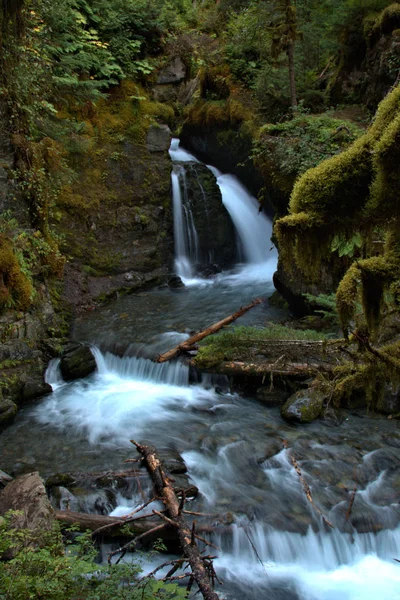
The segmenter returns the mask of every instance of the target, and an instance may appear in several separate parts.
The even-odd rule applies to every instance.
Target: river
[[[156,364],[147,358],[176,345],[191,333],[228,315],[257,296],[267,297],[273,290],[271,279],[277,261],[274,250],[265,261],[271,225],[264,216],[265,252],[257,256],[257,248],[242,247],[244,262],[231,271],[205,280],[195,274],[186,245],[179,245],[175,266],[187,285],[182,291],[161,288],[123,297],[76,320],[72,337],[94,344],[98,371],[85,379],[67,384],[61,380],[55,360],[49,367],[47,377],[54,389],[53,394],[20,411],[14,423],[2,433],[1,468],[13,471],[30,466],[46,476],[56,472],[121,470],[124,460],[137,454],[128,440],[153,443],[163,455],[182,456],[191,482],[199,489],[199,496],[190,502],[190,508],[214,515],[205,521],[214,527],[213,541],[219,548],[215,565],[224,585],[217,591],[228,600],[400,600],[400,538],[400,431],[398,422],[381,417],[367,417],[361,411],[343,412],[340,422],[318,421],[300,427],[283,422],[278,407],[265,406],[255,398],[231,389],[227,379],[196,374],[183,362]],[[141,503],[141,494],[149,489],[149,484],[132,481],[128,487],[94,486],[74,494],[64,491],[71,509],[123,515]],[[242,317],[240,324],[264,325],[281,314],[265,302]],[[223,194],[236,194],[248,201],[248,195],[234,178],[216,172]],[[314,507],[307,499],[302,482],[293,465],[294,456],[312,493]],[[191,160],[191,156],[174,155],[174,161]],[[254,215],[258,212],[254,201],[250,201]],[[241,209],[238,221],[247,222]],[[326,525],[319,512],[334,526]],[[172,152],[182,152],[176,144]]]

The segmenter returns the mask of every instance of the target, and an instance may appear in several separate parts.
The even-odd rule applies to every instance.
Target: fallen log
[[[162,470],[161,462],[156,453],[155,449],[151,447],[139,444],[133,440],[131,440],[136,447],[139,453],[143,456],[146,466],[154,484],[155,489],[155,493],[163,502],[166,508],[166,518],[174,523],[170,527],[176,531],[184,557],[190,565],[192,572],[192,577],[196,582],[203,596],[204,600],[219,600],[218,595],[214,592],[210,578],[214,579],[214,574],[212,563],[206,561],[201,555],[195,540],[194,530],[186,522],[182,514],[183,507],[176,495],[172,486]]]
[[[178,356],[181,352],[189,350],[196,343],[208,336],[218,331],[227,325],[228,325],[244,314],[252,308],[262,302],[261,298],[257,298],[250,304],[244,307],[242,307],[236,312],[222,320],[210,326],[204,330],[195,334],[174,348],[158,356],[155,360],[155,362],[162,363],[170,360]]]
[[[300,376],[308,376],[315,375],[320,372],[331,372],[336,365],[325,362],[313,362],[307,363],[289,362],[285,364],[277,364],[277,361],[273,362],[256,362],[258,363],[239,361],[225,361],[211,368],[210,371],[228,375],[262,375],[272,373],[275,375]]]
[[[113,530],[113,535],[120,534],[121,527],[129,526],[130,535],[138,535],[148,531],[154,527],[155,523],[153,515],[149,515],[147,519],[140,519],[128,521],[122,517],[115,517],[96,514],[91,514],[65,510],[56,510],[55,515],[57,520],[67,525],[78,525],[81,531],[86,531],[88,530],[95,531],[99,529],[108,527]]]
[[[80,531],[85,531],[89,530],[95,532],[101,530],[97,533],[102,533],[106,530],[110,530],[110,535],[116,535],[120,536],[122,527],[129,527],[129,535],[138,535],[150,531],[155,525],[157,515],[152,512],[145,518],[141,516],[136,518],[124,517],[113,517],[104,515],[84,513],[67,510],[55,510],[55,519],[67,525],[78,525]],[[197,527],[198,532],[209,533],[213,531],[212,527],[205,525]],[[163,538],[176,539],[175,532],[172,536],[170,530],[166,531],[166,536],[158,536]],[[124,533],[125,538],[128,535]]]

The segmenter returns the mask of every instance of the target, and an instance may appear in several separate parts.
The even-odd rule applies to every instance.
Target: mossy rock
[[[13,419],[17,413],[18,408],[15,403],[8,399],[0,399],[0,427]]]
[[[325,398],[325,395],[318,391],[313,389],[312,390],[306,389],[308,390],[301,390],[292,395],[281,408],[281,415],[285,420],[303,423],[308,423],[314,420],[321,415]]]
[[[73,344],[66,349],[61,357],[60,368],[62,376],[65,381],[70,381],[85,377],[92,373],[96,370],[96,361],[89,345],[82,344]]]

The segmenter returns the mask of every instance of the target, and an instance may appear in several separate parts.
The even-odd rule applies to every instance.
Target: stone
[[[181,58],[175,56],[167,66],[160,70],[157,79],[157,84],[167,84],[180,83],[185,79],[186,75],[186,67]]]
[[[177,289],[185,287],[185,285],[182,280],[178,275],[172,275],[168,280],[168,286],[172,289]]]
[[[32,378],[25,382],[22,388],[21,393],[21,400],[23,403],[28,402],[49,394],[53,392],[51,385],[47,383],[41,378]]]
[[[4,488],[8,483],[12,481],[13,478],[2,470],[0,470],[0,489]]]
[[[18,409],[15,403],[8,399],[0,399],[0,426],[8,422],[13,419],[16,414]]]
[[[310,389],[301,390],[292,395],[281,408],[281,415],[285,420],[292,421],[296,421],[302,423],[307,423],[312,421],[321,415],[325,396],[316,390]]]
[[[172,135],[170,130],[167,125],[162,125],[154,124],[149,127],[147,134],[146,145],[148,152],[164,152],[168,150],[171,142]]]
[[[72,344],[66,348],[61,357],[60,368],[62,376],[65,381],[70,381],[85,377],[92,373],[96,370],[96,361],[89,345],[85,344]]]
[[[395,415],[400,412],[400,386],[393,386],[389,384],[385,384],[384,392],[382,397],[378,399],[376,406],[376,410],[377,412],[389,415]]]
[[[270,386],[264,386],[257,389],[256,394],[257,399],[267,406],[274,406],[282,404],[286,401],[289,395],[288,393],[282,390],[276,388],[270,389]]]
[[[8,484],[0,494],[0,515],[4,516],[9,511],[20,511],[18,515],[14,516],[12,522],[13,527],[20,529],[24,528],[38,533],[38,542],[40,545],[40,537],[41,533],[52,531],[55,521],[55,514],[53,509],[47,496],[43,481],[37,472],[32,472],[16,478]],[[6,557],[11,558],[9,551]]]

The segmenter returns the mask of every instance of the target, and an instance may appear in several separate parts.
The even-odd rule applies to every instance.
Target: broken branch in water
[[[191,575],[196,582],[202,595],[205,600],[219,600],[218,596],[213,589],[213,581],[217,578],[211,560],[202,557],[195,541],[195,534],[185,520],[181,513],[179,500],[171,484],[162,469],[161,462],[154,448],[139,444],[133,440],[131,440],[136,447],[139,453],[143,456],[146,466],[154,484],[156,494],[163,502],[166,508],[167,518],[174,522],[180,545],[182,549],[184,557],[190,566],[192,571]]]
[[[316,512],[320,515],[322,519],[330,528],[334,528],[333,524],[327,519],[319,508],[314,502],[312,497],[310,488],[308,484],[305,480],[300,468],[294,456],[290,451],[286,440],[283,440],[283,444],[284,448],[288,450],[288,455],[291,462],[296,471],[299,476],[303,489],[307,499],[310,503]]]

